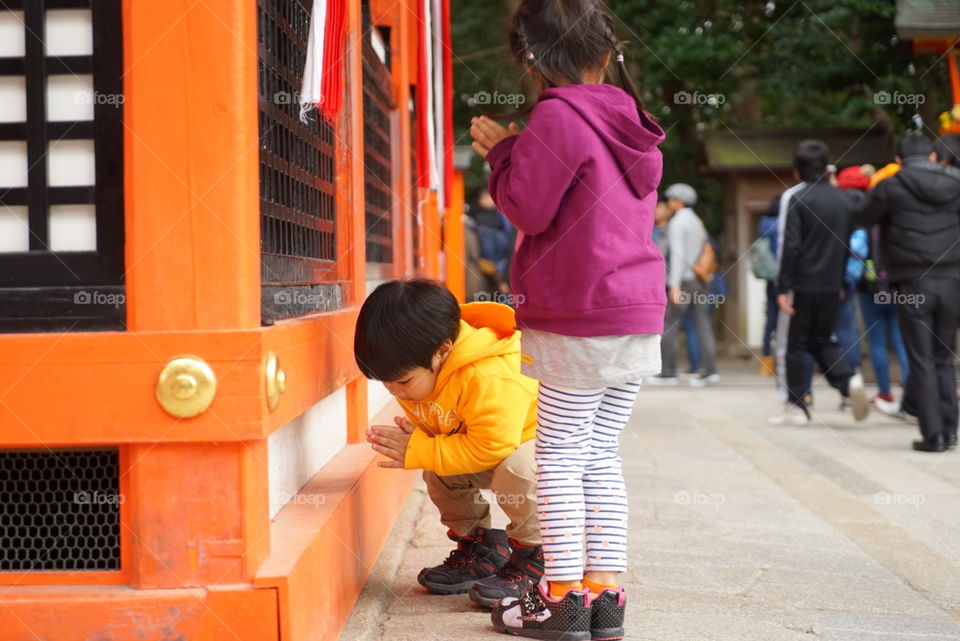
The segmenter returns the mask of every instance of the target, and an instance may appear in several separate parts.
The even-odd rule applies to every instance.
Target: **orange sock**
[[[558,600],[564,597],[569,591],[582,589],[583,587],[580,581],[562,582],[557,582],[549,581],[549,587],[550,597],[555,600]]]
[[[583,587],[589,590],[591,594],[598,595],[605,589],[617,590],[619,586],[615,585],[603,584],[592,581],[590,578],[583,578],[582,583]]]

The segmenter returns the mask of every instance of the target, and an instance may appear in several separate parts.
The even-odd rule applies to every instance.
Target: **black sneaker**
[[[529,547],[514,545],[509,561],[494,575],[478,581],[471,587],[469,595],[471,600],[479,605],[489,608],[493,607],[502,599],[508,597],[520,598],[530,583],[538,583],[542,578],[544,571],[544,564],[542,546]]]
[[[570,590],[561,600],[553,600],[549,595],[545,586],[546,580],[530,585],[527,590],[520,598],[508,597],[497,604],[492,611],[492,623],[498,631],[516,636],[551,641],[590,641],[591,609],[589,603],[589,593],[584,590]]]
[[[448,530],[448,537],[458,544],[443,563],[437,566],[421,570],[417,578],[418,582],[431,592],[438,594],[458,594],[467,592],[476,581],[493,575],[509,560],[510,546],[505,531],[477,527],[468,536],[460,537]]]
[[[591,603],[591,641],[617,641],[624,638],[624,623],[626,604],[626,595],[622,588],[617,590],[606,589],[598,596],[594,597]]]

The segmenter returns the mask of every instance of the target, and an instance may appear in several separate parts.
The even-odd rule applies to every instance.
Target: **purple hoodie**
[[[487,159],[492,169],[488,189],[498,207],[523,234],[511,267],[511,284],[516,295],[518,326],[571,336],[596,336],[662,333],[666,301],[664,260],[652,239],[657,187],[661,178],[663,130],[645,114],[640,115],[632,97],[620,88],[605,84],[573,84],[542,91],[522,133],[502,140],[490,150]]]

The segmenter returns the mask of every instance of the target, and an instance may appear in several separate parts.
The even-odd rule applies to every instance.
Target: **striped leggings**
[[[541,383],[538,398],[538,420],[536,443],[538,519],[542,537],[547,580],[574,581],[582,579],[585,571],[624,572],[626,567],[627,521],[627,497],[618,450],[620,434],[629,417],[641,383],[637,382],[596,389],[574,389]],[[584,559],[584,540],[586,544],[586,559]]]

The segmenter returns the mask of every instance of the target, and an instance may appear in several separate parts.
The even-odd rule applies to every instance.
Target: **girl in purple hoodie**
[[[493,623],[500,631],[536,639],[622,639],[625,597],[618,578],[626,569],[627,501],[617,440],[631,413],[642,378],[658,373],[666,298],[664,260],[652,240],[657,187],[661,177],[663,131],[643,109],[627,71],[611,13],[600,0],[523,0],[512,20],[509,37],[512,53],[542,90],[523,131],[514,123],[505,128],[487,116],[472,119],[473,148],[490,163],[489,190],[498,207],[522,234],[510,272],[525,356],[524,373],[540,380],[536,445],[539,520],[543,542],[545,578],[518,597],[503,598],[493,610]],[[612,60],[616,66],[619,87],[602,83]]]

